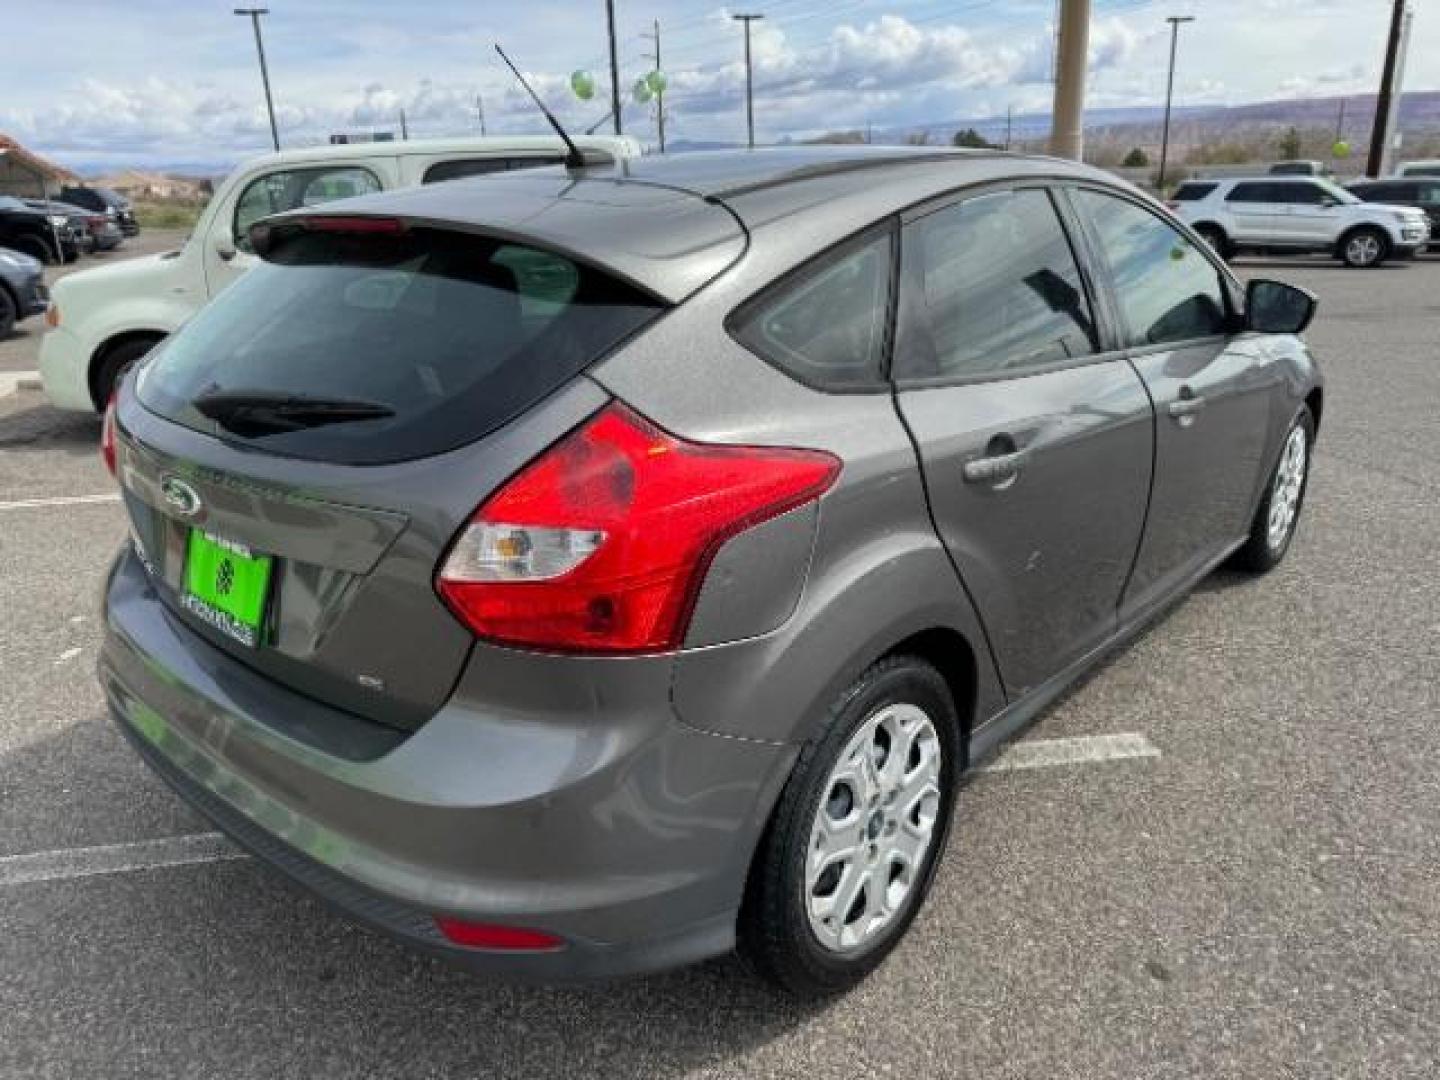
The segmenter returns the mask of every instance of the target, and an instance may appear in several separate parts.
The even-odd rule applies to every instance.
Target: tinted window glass
[[[421,183],[428,184],[467,177],[557,164],[560,159],[552,157],[520,157],[516,158],[484,158],[462,159],[435,163],[427,168]]]
[[[252,180],[244,190],[236,204],[233,225],[234,243],[240,250],[251,251],[248,230],[254,222],[266,216],[301,207],[310,207],[334,200],[381,191],[381,183],[368,169],[352,166],[298,169],[270,173]]]
[[[1304,183],[1287,184],[1275,185],[1278,195],[1276,201],[1290,205],[1319,205],[1324,203],[1328,200],[1332,202],[1334,197],[1317,185]]]
[[[607,275],[549,251],[449,232],[417,229],[400,235],[296,233],[168,339],[145,369],[139,397],[150,410],[195,429],[290,456],[355,464],[381,463],[435,454],[472,441],[509,420],[578,373],[661,311],[659,305]],[[314,426],[283,411],[290,396],[370,407],[370,414]],[[218,399],[268,400],[228,418],[218,414]]]
[[[929,370],[906,370],[905,375],[946,377],[1017,373],[1094,353],[1097,347],[1093,318],[1071,247],[1048,195],[1037,189],[978,196],[931,214],[914,223],[906,232],[907,280],[919,282],[933,353]],[[925,354],[921,350],[910,357],[912,364]]]
[[[828,389],[874,384],[879,377],[885,340],[891,272],[891,238],[888,233],[829,257],[740,310],[730,329],[738,341],[802,381]]]
[[[1077,203],[1092,222],[1111,273],[1123,317],[1129,328],[1128,341],[1134,345],[1176,342],[1224,333],[1228,324],[1224,289],[1219,272],[1186,237],[1154,214],[1126,200],[1086,190],[1076,192]]]
[[[1278,201],[1277,194],[1274,189],[1277,185],[1264,182],[1249,182],[1235,185],[1226,197],[1227,202],[1248,202],[1253,203]]]
[[[1413,201],[1429,205],[1440,204],[1440,183],[1423,182],[1416,185],[1417,189],[1414,196]]]
[[[1197,201],[1205,198],[1213,192],[1218,185],[1215,183],[1185,182],[1173,194],[1172,199],[1176,201]]]

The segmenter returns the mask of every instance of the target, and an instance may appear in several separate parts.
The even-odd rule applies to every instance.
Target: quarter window
[[[237,200],[233,223],[234,242],[237,248],[247,252],[251,250],[248,234],[250,226],[263,217],[301,207],[310,207],[331,201],[381,191],[381,184],[377,177],[367,169],[354,166],[297,169],[274,172],[258,177],[250,182]]]
[[[934,212],[911,225],[905,236],[907,279],[919,289],[920,322],[929,332],[906,348],[899,375],[915,378],[957,378],[1018,374],[1093,354],[1098,349],[1093,316],[1071,247],[1049,195],[1038,188],[981,195]]]
[[[1138,346],[1185,341],[1224,334],[1228,327],[1226,295],[1220,272],[1187,238],[1156,215],[1124,199],[1084,189],[1075,191],[1076,202],[1092,223],[1110,274],[1127,331],[1127,345]]]
[[[875,385],[880,376],[888,317],[893,243],[888,232],[832,256],[741,309],[729,325],[732,333],[743,345],[804,383],[826,389],[841,389]]]

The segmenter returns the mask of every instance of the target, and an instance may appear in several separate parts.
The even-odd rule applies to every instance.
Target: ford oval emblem
[[[167,503],[176,511],[185,516],[192,516],[199,512],[203,504],[197,492],[186,482],[174,475],[167,474],[161,477],[160,488]]]

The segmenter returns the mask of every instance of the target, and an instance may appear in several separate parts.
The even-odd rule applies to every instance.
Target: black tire
[[[761,976],[798,996],[813,997],[837,993],[852,987],[883,961],[905,933],[923,902],[947,842],[956,784],[963,767],[960,727],[949,688],[935,667],[915,657],[901,656],[882,660],[863,673],[832,705],[824,730],[802,749],[753,861],[737,928],[740,953]],[[838,952],[823,944],[810,924],[806,870],[814,830],[825,799],[833,799],[840,785],[832,785],[832,773],[856,733],[881,710],[897,703],[918,706],[932,722],[939,751],[938,803],[927,848],[906,894],[885,925],[855,951]],[[905,812],[886,809],[888,802],[870,817]],[[856,809],[861,818],[869,811]]]
[[[97,411],[103,411],[115,387],[128,369],[141,359],[162,339],[158,336],[153,337],[130,338],[106,350],[100,358],[94,372],[92,387]]]
[[[0,340],[6,338],[12,331],[16,323],[18,313],[16,303],[9,291],[4,285],[0,285]]]
[[[1267,480],[1265,492],[1255,516],[1246,542],[1232,557],[1231,563],[1235,568],[1253,573],[1264,573],[1279,565],[1287,553],[1299,524],[1312,463],[1316,429],[1313,417],[1308,407],[1304,405],[1288,430],[1275,466]],[[1272,538],[1270,531],[1272,510],[1279,491],[1278,479],[1286,461],[1286,450],[1297,429],[1303,431],[1305,456],[1304,469],[1295,498],[1294,513],[1282,537]]]
[[[1196,227],[1195,231],[1223,260],[1229,261],[1233,254],[1231,245],[1224,231],[1218,226],[1206,223]]]
[[[51,244],[42,238],[31,235],[17,238],[9,245],[15,250],[28,255],[39,260],[46,265],[55,265],[60,261]]]
[[[1389,258],[1392,250],[1390,240],[1383,230],[1373,226],[1360,226],[1343,235],[1338,246],[1338,257],[1348,266],[1354,268],[1371,268],[1381,265]],[[1373,247],[1363,242],[1374,241]]]

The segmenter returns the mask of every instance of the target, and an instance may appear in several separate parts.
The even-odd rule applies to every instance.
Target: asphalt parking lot
[[[756,984],[732,960],[653,979],[586,988],[526,989],[480,981],[350,925],[209,840],[177,846],[201,861],[157,867],[138,843],[210,831],[151,777],[108,724],[94,678],[99,580],[125,529],[114,502],[55,502],[112,491],[95,451],[96,421],[55,412],[32,390],[0,398],[0,957],[0,1075],[8,1077],[768,1077],[1434,1077],[1440,1055],[1440,335],[1440,260],[1354,272],[1320,260],[1247,260],[1241,270],[1306,284],[1323,298],[1311,337],[1328,377],[1326,409],[1305,516],[1288,562],[1262,581],[1221,573],[1040,719],[1027,742],[1132,733],[1158,754],[983,772],[963,789],[949,854],[915,932],[865,986],[821,1007],[799,1007]],[[1,370],[32,368],[38,325],[0,348]]]

